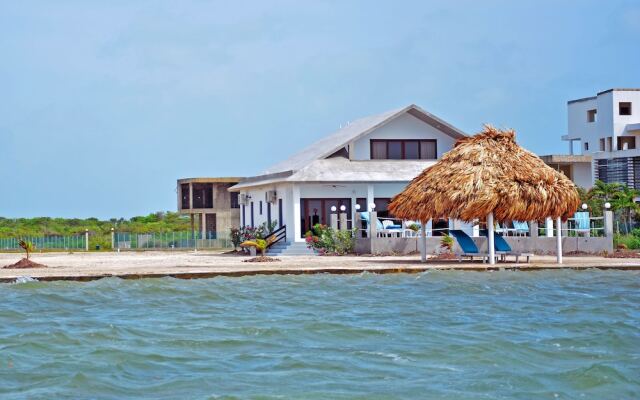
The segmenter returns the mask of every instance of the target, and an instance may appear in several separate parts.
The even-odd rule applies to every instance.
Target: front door
[[[301,199],[301,234],[304,238],[305,233],[313,228],[313,226],[317,224],[330,225],[331,207],[336,207],[336,213],[340,213],[340,207],[344,205],[348,217],[346,218],[350,219],[351,207],[351,199]],[[350,228],[351,224],[349,220],[348,228]]]

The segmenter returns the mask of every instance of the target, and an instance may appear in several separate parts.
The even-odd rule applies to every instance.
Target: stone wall
[[[371,239],[361,238],[356,240],[355,252],[359,254],[407,254],[419,252],[420,248],[419,238],[377,238]],[[613,242],[611,237],[563,237],[562,242],[563,254],[577,251],[597,254],[613,251]],[[514,252],[531,253],[542,255],[556,255],[556,237],[505,237]],[[427,254],[435,254],[439,248],[441,237],[427,237]],[[474,237],[473,239],[480,252],[487,252],[487,237]],[[455,241],[454,253],[462,252],[460,246]]]

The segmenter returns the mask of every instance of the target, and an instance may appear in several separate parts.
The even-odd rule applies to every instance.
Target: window
[[[619,102],[619,115],[632,115],[632,113],[631,102]]]
[[[584,144],[584,150],[587,151],[589,150],[589,144],[590,143],[586,142]]]
[[[375,139],[370,141],[371,147],[371,159],[409,160],[416,160],[420,159],[427,160],[433,160],[437,159],[437,141],[433,139],[425,140],[412,140],[408,139],[398,140],[381,140]]]
[[[181,209],[189,209],[190,207],[190,193],[189,184],[181,184]]]
[[[617,138],[617,150],[626,150],[635,149],[636,147],[636,143],[635,136],[621,136]]]
[[[231,192],[230,195],[230,208],[240,208],[239,201],[239,193],[237,192]]]
[[[599,141],[599,150],[601,151],[605,151],[605,140],[604,138],[600,138]]]
[[[597,109],[587,110],[587,122],[592,123],[592,122],[596,122],[597,118]]]
[[[192,183],[193,193],[193,208],[196,209],[209,208],[213,208],[213,184],[209,183]]]

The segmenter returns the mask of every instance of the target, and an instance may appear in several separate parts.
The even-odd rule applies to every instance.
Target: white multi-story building
[[[637,139],[640,134],[640,89],[610,89],[600,92],[595,96],[568,101],[568,134],[561,138],[569,142],[570,155],[574,153],[574,142],[579,141],[582,155],[592,156],[592,182],[597,179],[607,182],[619,182],[640,190],[640,143]]]

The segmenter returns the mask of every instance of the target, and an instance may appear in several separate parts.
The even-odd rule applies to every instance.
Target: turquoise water
[[[640,273],[617,271],[486,272],[441,272],[417,274],[371,275],[264,276],[194,280],[159,279],[129,280],[107,279],[86,283],[67,282],[0,284],[0,399],[128,398],[167,399],[301,398],[308,399],[506,399],[640,399]]]

